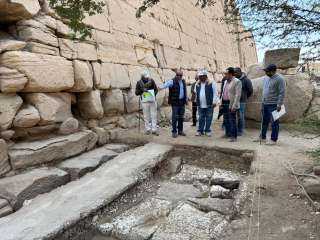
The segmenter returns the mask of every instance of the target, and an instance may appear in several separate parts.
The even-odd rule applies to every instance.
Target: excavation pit
[[[151,172],[147,174],[145,180],[129,190],[92,218],[92,222],[82,226],[81,231],[74,229],[65,234],[58,240],[72,239],[95,240],[110,240],[149,239],[153,240],[182,239],[212,239],[221,237],[228,228],[233,220],[238,218],[248,196],[248,190],[245,180],[250,171],[251,164],[254,159],[254,154],[250,151],[241,151],[229,149],[221,149],[186,146],[175,146],[164,161]]]

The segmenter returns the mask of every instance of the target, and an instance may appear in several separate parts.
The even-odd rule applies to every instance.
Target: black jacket
[[[155,94],[156,96],[158,92],[158,90],[157,86],[154,80],[152,79],[148,79],[150,80],[146,83],[144,83],[142,79],[138,81],[136,85],[136,89],[135,93],[137,96],[141,96],[144,92],[150,90],[154,90]]]
[[[250,98],[252,96],[253,92],[253,86],[251,80],[243,73],[241,77],[239,79],[242,83],[242,94],[240,100],[241,103],[246,103],[249,97]]]

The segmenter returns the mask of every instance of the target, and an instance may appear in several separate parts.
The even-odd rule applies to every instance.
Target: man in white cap
[[[141,78],[138,82],[137,81],[135,94],[140,97],[140,100],[142,104],[145,126],[145,133],[148,135],[153,134],[158,136],[159,135],[157,127],[157,107],[156,96],[158,92],[158,90],[157,86],[155,82],[150,76],[150,75],[149,71],[145,71],[141,74]]]
[[[214,109],[219,99],[217,89],[216,83],[214,81],[210,82],[208,80],[208,73],[206,69],[198,71],[198,76],[199,82],[195,88],[196,100],[198,108],[199,116],[199,124],[198,131],[196,136],[201,136],[205,135],[211,138],[212,133],[211,127],[213,119],[213,115]]]

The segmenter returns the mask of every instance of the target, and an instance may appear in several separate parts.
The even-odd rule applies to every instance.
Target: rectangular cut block
[[[97,140],[97,136],[91,131],[87,130],[70,135],[66,136],[62,136],[46,140],[22,143],[16,144],[10,149],[9,154],[11,161],[11,163],[14,169],[22,169],[28,167],[56,161],[65,159],[69,157],[74,156],[83,152],[87,151],[91,149],[95,146]]]

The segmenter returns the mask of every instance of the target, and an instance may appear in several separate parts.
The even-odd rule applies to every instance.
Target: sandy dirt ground
[[[225,147],[237,149],[244,149],[255,150],[256,154],[256,159],[252,167],[252,172],[247,178],[249,185],[251,196],[242,214],[241,218],[232,225],[232,230],[225,239],[228,240],[269,240],[273,239],[286,240],[295,240],[320,239],[320,214],[313,210],[305,197],[299,195],[301,191],[298,186],[294,177],[291,175],[286,166],[291,164],[295,171],[301,173],[305,172],[311,169],[312,165],[312,160],[307,156],[305,152],[320,145],[320,139],[307,139],[302,137],[298,137],[291,133],[286,131],[281,132],[279,144],[275,146],[260,145],[252,141],[259,135],[259,131],[251,129],[246,131],[246,134],[235,143],[229,143],[227,139],[222,139],[223,131],[219,128],[220,124],[215,124],[214,134],[212,138],[195,136],[196,129],[191,127],[189,123],[185,123],[185,131],[188,137],[180,137],[176,139],[171,138],[170,129],[161,129],[159,137],[151,136],[145,136],[137,130],[128,131],[126,134],[126,140],[133,139],[178,145],[187,145],[211,147]]]

